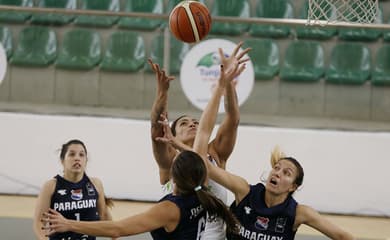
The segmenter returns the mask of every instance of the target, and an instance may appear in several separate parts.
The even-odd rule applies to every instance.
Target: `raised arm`
[[[307,225],[319,231],[331,239],[336,240],[353,240],[354,238],[352,235],[331,222],[311,207],[303,205],[298,205],[297,210],[295,223],[294,224],[294,228],[296,229],[302,224]]]
[[[116,221],[78,221],[66,219],[59,213],[54,210],[50,209],[49,212],[44,214],[42,221],[48,222],[51,224],[45,227],[47,235],[51,235],[57,232],[63,232],[70,231],[93,236],[97,236],[117,238],[123,236],[129,236],[147,232],[163,227],[171,232],[176,227],[179,221],[180,211],[178,207],[173,203],[166,200],[155,205],[148,210],[140,214]]]
[[[210,136],[215,123],[221,97],[226,86],[245,69],[245,64],[239,64],[237,60],[230,65],[230,69],[227,69],[221,65],[221,74],[217,85],[214,90],[213,94],[201,116],[197,132],[194,143],[194,151],[198,153],[204,160],[209,172],[209,177],[227,188],[235,194],[237,201],[241,201],[249,191],[249,186],[246,180],[238,176],[232,174],[210,163],[210,162],[207,158],[207,147]]]
[[[220,67],[220,76],[216,85],[214,89],[210,99],[201,115],[197,132],[194,142],[193,150],[197,153],[204,158],[207,158],[208,149],[208,145],[209,139],[215,124],[216,119],[221,98],[227,86],[239,75],[240,75],[245,68],[245,64],[239,64],[239,61],[232,61],[227,68],[223,63]]]
[[[154,63],[149,59],[148,61],[152,69],[155,73],[157,82],[156,93],[155,99],[152,107],[151,114],[151,136],[153,152],[154,157],[159,167],[160,182],[163,184],[167,182],[170,177],[170,173],[169,173],[172,162],[176,154],[176,150],[170,145],[161,141],[155,140],[159,137],[163,136],[163,126],[159,123],[160,117],[162,114],[167,112],[168,92],[170,81],[175,78],[172,76],[167,76],[164,70],[161,70],[158,64]]]
[[[220,167],[225,168],[226,162],[228,158],[232,152],[236,141],[237,131],[240,119],[238,102],[236,90],[236,81],[232,81],[226,85],[224,95],[224,100],[225,116],[218,130],[215,138],[210,145],[209,151],[215,156],[213,156],[217,161]],[[251,49],[247,48],[241,52],[239,51],[243,43],[241,41],[233,51],[229,57],[226,57],[226,55],[220,47],[219,49],[219,53],[222,64],[228,68],[235,62],[241,64],[249,60],[249,58],[243,58]]]

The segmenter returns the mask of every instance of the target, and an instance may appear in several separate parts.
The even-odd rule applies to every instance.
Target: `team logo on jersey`
[[[74,200],[81,200],[83,197],[82,189],[77,189],[75,190],[71,190],[71,198]]]
[[[95,195],[95,191],[93,186],[89,181],[86,185],[86,189],[87,189],[88,196],[93,196]]]
[[[59,194],[63,196],[64,195],[66,195],[66,189],[60,189],[56,192]]]
[[[269,221],[269,218],[261,217],[257,217],[257,219],[255,223],[255,227],[260,230],[267,230]]]
[[[246,206],[244,208],[246,214],[249,215],[251,213],[252,209],[250,207]]]
[[[283,217],[278,217],[276,222],[275,231],[275,232],[282,233],[285,231],[285,227],[287,220],[287,218]]]

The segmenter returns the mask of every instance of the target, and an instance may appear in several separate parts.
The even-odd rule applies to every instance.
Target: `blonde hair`
[[[275,146],[273,150],[271,152],[271,158],[270,160],[272,168],[274,167],[279,160],[286,157],[285,153],[281,151],[279,146]]]

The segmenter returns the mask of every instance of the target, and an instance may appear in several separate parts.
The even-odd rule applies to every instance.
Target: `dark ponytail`
[[[205,164],[202,159],[197,153],[190,151],[183,151],[176,158],[172,167],[172,173],[173,179],[176,185],[176,189],[177,193],[184,196],[189,195],[196,194],[205,211],[211,216],[209,220],[211,221],[218,217],[224,220],[228,232],[236,233],[238,230],[238,221],[223,202],[212,194],[204,184],[207,177],[207,170]]]
[[[198,198],[204,209],[208,212],[210,217],[209,221],[213,221],[216,217],[223,219],[226,224],[226,228],[227,232],[232,233],[237,233],[238,231],[238,226],[239,222],[222,201],[209,192],[209,190],[203,186],[200,190],[196,191]]]

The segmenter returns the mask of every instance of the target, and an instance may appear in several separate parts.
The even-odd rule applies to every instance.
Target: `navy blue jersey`
[[[206,212],[203,208],[198,199],[196,195],[186,196],[175,196],[171,194],[168,194],[159,201],[170,201],[176,204],[180,210],[180,219],[178,224],[175,230],[171,232],[166,232],[164,228],[160,228],[152,231],[151,234],[154,240],[196,240],[200,238],[204,231],[206,222]]]
[[[231,205],[231,210],[237,218],[241,224],[240,228],[239,235],[233,235],[227,237],[231,240],[245,239],[268,240],[293,240],[296,233],[293,229],[296,213],[297,202],[290,196],[282,203],[278,205],[269,208],[266,206],[264,198],[265,194],[265,186],[260,183],[250,187],[250,191],[248,194],[237,206],[235,202]]]
[[[59,212],[66,218],[81,221],[94,221],[99,220],[97,205],[99,195],[95,187],[85,173],[82,180],[76,183],[70,182],[58,175],[54,177],[57,179],[55,190],[51,198],[51,202],[50,207]],[[96,237],[70,232],[56,234],[50,237],[50,240],[88,240],[95,240]]]

